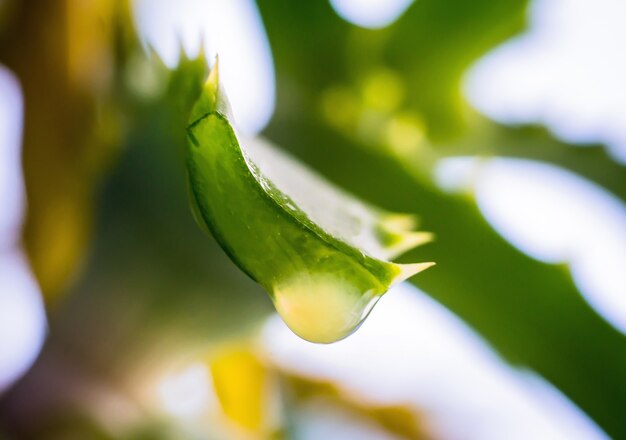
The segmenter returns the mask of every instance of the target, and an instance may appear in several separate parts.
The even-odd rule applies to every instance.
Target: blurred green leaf
[[[370,423],[374,422],[395,438],[418,440],[424,440],[437,438],[429,430],[427,415],[419,410],[408,405],[386,405],[362,400],[357,396],[347,392],[331,382],[320,381],[305,377],[298,376],[286,371],[280,371],[282,380],[287,389],[287,395],[291,398],[289,403],[291,408],[301,408],[308,403],[316,404],[323,402],[325,406],[362,418]],[[297,438],[298,426],[296,422],[293,430],[297,432],[293,437]]]
[[[524,28],[528,0],[507,0],[496,2],[481,0],[469,3],[462,0],[418,0],[391,26],[378,30],[362,29],[347,23],[336,15],[327,1],[296,4],[283,0],[260,0],[258,4],[264,20],[277,64],[278,92],[281,103],[277,112],[297,111],[296,107],[304,105],[317,107],[317,102],[326,90],[338,84],[361,82],[368,73],[382,67],[398,75],[408,109],[424,120],[428,136],[434,140],[447,140],[461,133],[470,121],[471,113],[461,95],[460,83],[466,68],[482,54]]]
[[[608,190],[626,203],[626,167],[612,159],[603,145],[591,145],[573,146],[561,141],[556,140],[545,128],[538,126],[527,126],[509,127],[500,125],[487,120],[477,119],[476,128],[449,145],[443,146],[437,151],[442,155],[473,155],[484,157],[500,156],[536,160],[546,162],[570,170]]]

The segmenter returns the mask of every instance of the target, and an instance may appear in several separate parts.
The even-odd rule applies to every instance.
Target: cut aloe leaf
[[[200,97],[194,107],[188,129],[188,166],[192,203],[196,215],[202,227],[207,228],[235,263],[247,274],[267,290],[283,320],[297,335],[312,342],[329,343],[342,339],[359,327],[379,298],[393,285],[429,267],[435,263],[397,264],[388,260],[401,253],[431,239],[430,234],[414,231],[416,220],[410,216],[390,213],[365,204],[334,186],[298,162],[261,140],[250,140],[245,149],[235,131],[227,99],[219,85],[217,63],[211,72]]]

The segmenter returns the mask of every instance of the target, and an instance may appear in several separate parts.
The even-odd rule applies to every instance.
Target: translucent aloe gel
[[[327,182],[299,163],[260,140],[250,140],[244,150],[234,130],[228,103],[219,85],[217,64],[211,72],[201,95],[193,109],[188,129],[188,168],[192,203],[199,222],[211,232],[221,246],[241,269],[268,291],[280,316],[293,332],[307,340],[320,343],[331,343],[349,335],[363,322],[378,299],[393,285],[429,267],[434,263],[404,265],[392,263],[389,259],[430,239],[430,234],[411,231],[416,225],[412,217],[388,213],[366,205]]]

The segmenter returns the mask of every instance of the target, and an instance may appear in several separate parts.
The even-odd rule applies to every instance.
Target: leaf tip
[[[219,57],[216,55],[214,63],[203,86],[201,95],[192,110],[190,121],[190,125],[212,112],[219,112],[226,115],[230,115],[230,107],[225,95],[221,90],[219,78]]]
[[[426,263],[402,264],[397,264],[398,269],[399,267],[400,272],[396,275],[391,284],[392,286],[404,281],[413,276],[435,265],[435,262],[424,262]]]
[[[209,72],[209,74],[205,83],[204,88],[209,91],[216,94],[219,88],[219,56],[218,53],[215,57],[214,63]]]
[[[394,255],[399,255],[414,248],[425,244],[433,241],[435,237],[434,233],[422,231],[415,231],[413,232],[406,232],[400,235],[399,241],[394,245],[390,247],[390,251]]]

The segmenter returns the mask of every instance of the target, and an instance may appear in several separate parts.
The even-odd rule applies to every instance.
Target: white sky
[[[399,18],[413,2],[413,0],[330,0],[331,5],[335,9],[336,13],[347,21],[362,27],[371,28],[382,28],[391,24]]]
[[[22,179],[20,153],[22,113],[22,98],[18,83],[13,75],[0,66],[0,115],[0,199],[2,203],[0,214],[0,392],[16,379],[32,364],[42,345],[46,329],[45,311],[39,289],[31,274],[27,263],[18,248],[19,234],[24,207],[24,191]]]
[[[507,42],[477,63],[467,76],[466,91],[471,103],[491,118],[507,123],[540,123],[545,125],[561,138],[571,142],[600,142],[608,144],[613,153],[626,163],[626,88],[623,83],[626,76],[626,0],[534,0],[530,16],[530,28],[526,33]]]

